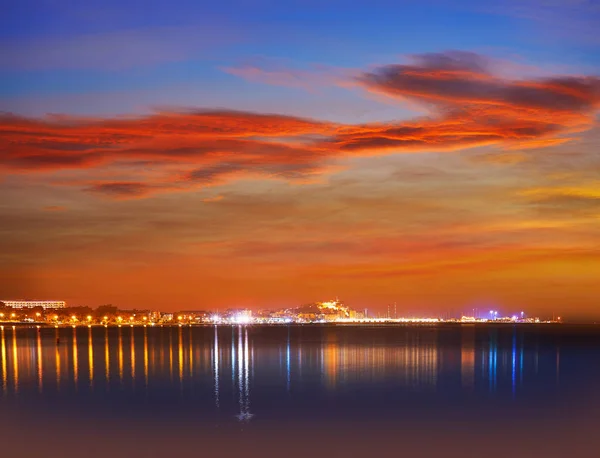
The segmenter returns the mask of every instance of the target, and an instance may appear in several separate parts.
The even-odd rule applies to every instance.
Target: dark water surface
[[[5,457],[270,456],[318,456],[596,457],[600,456],[600,327],[558,325],[520,326],[467,325],[408,326],[310,326],[289,326],[124,328],[15,328],[6,325],[1,332],[0,452]]]

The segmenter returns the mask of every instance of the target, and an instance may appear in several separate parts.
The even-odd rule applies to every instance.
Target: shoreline
[[[65,323],[55,324],[43,322],[22,322],[0,321],[0,327],[40,328],[141,328],[214,327],[235,327],[240,326],[263,327],[276,327],[297,326],[302,327],[309,326],[316,326],[320,327],[331,326],[354,327],[444,327],[452,326],[469,327],[501,326],[503,327],[514,326],[537,326],[560,325],[585,326],[594,326],[599,324],[594,322],[546,322],[530,323],[508,322],[462,322],[458,321],[422,322],[331,322],[319,323],[321,322],[303,323],[249,323],[245,324],[227,323],[218,323],[168,324],[164,323],[152,325],[139,323],[140,324],[71,324]]]

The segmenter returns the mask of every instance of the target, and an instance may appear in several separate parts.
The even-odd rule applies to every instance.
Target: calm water
[[[595,327],[545,326],[443,326],[423,327],[352,327],[348,326],[113,328],[41,329],[4,327],[1,336],[0,450],[8,457],[50,456],[65,457],[174,456],[181,453],[192,456],[420,456],[598,457],[600,442],[600,329]]]

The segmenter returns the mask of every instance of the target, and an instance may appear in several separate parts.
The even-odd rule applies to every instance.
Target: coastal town
[[[271,310],[230,309],[224,310],[184,310],[177,312],[164,312],[148,310],[124,310],[112,305],[103,305],[96,308],[84,307],[68,307],[65,301],[16,301],[6,300],[0,301],[0,323],[13,323],[58,326],[130,326],[239,325],[262,324],[273,325],[294,323],[299,324],[323,323],[354,324],[392,324],[413,323],[417,324],[454,323],[558,323],[562,321],[560,317],[547,320],[529,316],[522,311],[506,316],[496,310],[482,311],[473,308],[472,314],[452,317],[418,316],[400,316],[395,305],[384,314],[369,314],[369,310],[355,310],[337,298],[329,301],[310,303],[296,307]]]

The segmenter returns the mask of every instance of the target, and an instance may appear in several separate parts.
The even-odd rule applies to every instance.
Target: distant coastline
[[[553,321],[533,323],[496,322],[492,321],[484,322],[476,322],[444,321],[424,323],[422,322],[369,322],[363,323],[359,322],[345,323],[336,322],[288,323],[250,323],[246,324],[224,323],[217,324],[211,323],[189,323],[183,324],[171,323],[150,325],[136,324],[125,324],[121,325],[115,324],[72,324],[68,323],[54,324],[43,322],[36,323],[26,322],[0,321],[0,327],[5,328],[15,327],[22,328],[133,328],[188,328],[201,327],[203,328],[216,326],[221,327],[236,327],[240,326],[261,327],[285,327],[289,326],[300,327],[402,327],[483,327],[493,326],[504,327],[512,326],[525,327],[557,325],[599,325],[595,322],[561,322]]]

